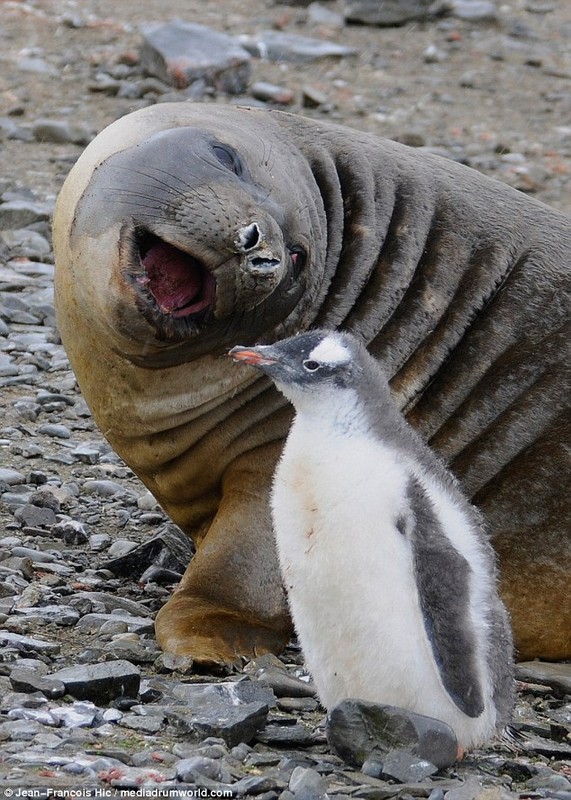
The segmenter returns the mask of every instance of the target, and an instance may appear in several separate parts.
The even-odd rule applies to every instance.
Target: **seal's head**
[[[104,318],[115,340],[115,347],[135,363],[144,361],[145,367],[173,365],[209,352],[223,352],[235,339],[268,340],[302,325],[303,309],[297,304],[319,275],[311,242],[322,237],[324,213],[312,194],[295,182],[283,153],[277,159],[271,130],[258,132],[247,114],[239,128],[226,125],[221,114],[184,109],[157,131],[152,124],[133,135],[123,141],[116,135],[116,150],[96,164],[76,205],[70,239],[75,271],[83,270],[80,281],[91,304],[99,294],[97,319]],[[112,126],[100,137],[112,136]]]

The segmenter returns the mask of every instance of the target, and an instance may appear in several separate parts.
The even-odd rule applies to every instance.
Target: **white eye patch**
[[[348,363],[351,359],[350,351],[345,347],[337,337],[333,336],[328,336],[319,343],[311,352],[308,357],[308,360],[313,360],[333,366]]]

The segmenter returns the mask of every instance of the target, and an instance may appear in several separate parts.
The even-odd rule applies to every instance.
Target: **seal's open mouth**
[[[181,250],[151,234],[146,233],[139,237],[138,245],[140,262],[143,269],[136,277],[137,284],[146,288],[153,298],[162,314],[177,318],[200,314],[213,307],[216,297],[216,281],[213,275],[197,260]]]

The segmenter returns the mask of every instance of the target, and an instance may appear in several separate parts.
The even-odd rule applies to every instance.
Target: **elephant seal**
[[[466,167],[368,134],[279,112],[185,103],[155,105],[123,117],[104,130],[83,152],[61,190],[55,211],[56,307],[62,339],[80,387],[102,432],[178,525],[192,537],[198,550],[175,593],[158,615],[155,632],[162,648],[207,663],[233,663],[245,655],[281,649],[292,631],[272,536],[268,499],[271,479],[292,416],[268,378],[218,357],[235,344],[269,343],[315,326],[351,330],[367,343],[390,377],[394,400],[420,434],[441,454],[490,523],[501,570],[501,592],[510,611],[520,658],[571,656],[568,592],[570,552],[560,481],[565,461],[566,352],[571,225],[564,215]]]

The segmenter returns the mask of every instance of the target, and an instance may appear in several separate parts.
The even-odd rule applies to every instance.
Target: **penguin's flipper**
[[[444,687],[454,702],[463,713],[472,718],[478,717],[485,708],[477,667],[476,641],[469,613],[469,597],[471,569],[469,563],[453,546],[442,527],[435,512],[433,504],[420,483],[415,479],[411,479],[407,493],[412,513],[407,533],[412,544],[414,568],[425,628]]]

